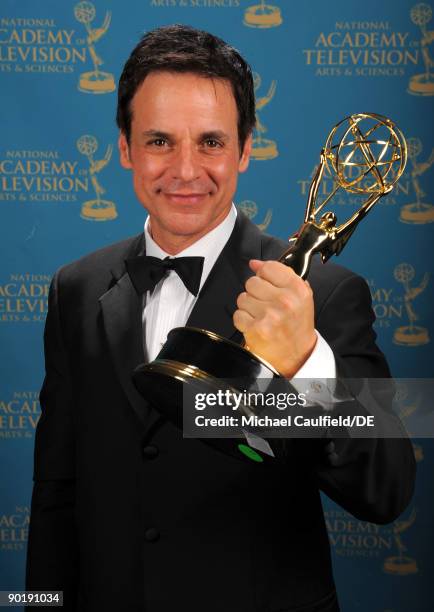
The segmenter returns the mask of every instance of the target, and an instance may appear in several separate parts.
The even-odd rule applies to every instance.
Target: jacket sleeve
[[[364,382],[371,385],[372,397],[375,401],[376,436],[367,438],[352,438],[348,435],[333,438],[333,431],[329,432],[327,443],[318,454],[318,461],[314,470],[318,485],[328,496],[359,519],[381,524],[392,522],[405,510],[413,495],[416,467],[413,449],[399,418],[391,412],[391,402],[393,395],[393,382],[383,385],[372,380]],[[375,343],[376,336],[373,326],[375,316],[372,309],[370,291],[365,281],[360,276],[352,275],[339,283],[329,297],[318,315],[317,326],[333,350],[337,368],[337,378],[351,379],[357,388],[357,379],[374,379],[391,377],[385,357]],[[354,402],[344,403],[336,409],[337,414],[350,414],[354,409]],[[363,413],[364,405],[355,408]],[[365,406],[370,414],[370,406]]]
[[[45,363],[45,377],[40,394],[41,412],[35,435],[33,486],[27,555],[26,576],[26,590],[63,590],[64,611],[76,610],[76,591],[78,558],[74,516],[75,494],[75,446],[72,390],[67,357],[62,339],[59,306],[59,273],[55,274],[50,288],[48,311],[44,335]]]

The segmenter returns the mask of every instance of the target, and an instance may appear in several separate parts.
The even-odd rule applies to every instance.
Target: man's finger
[[[239,331],[243,333],[248,330],[255,320],[250,314],[243,310],[238,309],[234,312],[233,317],[233,321],[234,325]]]
[[[268,281],[257,276],[252,276],[247,280],[245,284],[245,288],[248,294],[257,299],[265,301],[272,301],[276,299],[279,291],[273,284]]]
[[[262,266],[259,266],[256,272],[257,276],[269,282],[276,287],[281,288],[286,288],[294,286],[301,280],[292,269],[280,262],[276,261],[264,261]]]
[[[259,260],[253,259],[249,261],[249,266],[255,274],[256,274],[259,269],[261,268],[264,263],[262,260]]]
[[[237,305],[239,309],[246,312],[250,315],[255,318],[259,318],[263,316],[265,311],[270,305],[269,301],[263,301],[255,298],[250,295],[246,292],[244,292],[238,295],[237,301]]]

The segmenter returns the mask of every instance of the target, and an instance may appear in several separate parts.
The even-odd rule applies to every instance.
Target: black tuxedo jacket
[[[319,440],[293,440],[285,462],[261,464],[228,456],[199,440],[183,439],[182,432],[152,409],[134,388],[131,378],[134,368],[144,361],[141,320],[142,305],[125,270],[124,259],[144,251],[144,235],[109,246],[59,270],[52,281],[45,333],[46,375],[40,397],[42,414],[36,430],[33,496],[27,560],[27,590],[64,590],[64,612],[172,612],[179,609],[194,612],[338,611],[328,543],[320,499],[320,488],[358,518],[379,523],[392,521],[407,506],[413,490],[414,462],[411,446],[406,439],[335,440],[339,460],[331,466]],[[352,377],[384,377],[390,375],[384,357],[376,345],[369,291],[364,281],[344,268],[314,262],[309,278],[315,297],[316,327],[333,349],[339,372]],[[187,324],[212,330],[229,338],[236,337],[232,319],[237,297],[251,273],[248,259],[277,259],[288,245],[262,233],[240,212],[233,232],[204,286]]]

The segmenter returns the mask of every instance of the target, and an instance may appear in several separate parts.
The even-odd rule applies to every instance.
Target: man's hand
[[[239,295],[237,301],[238,310],[233,315],[234,326],[244,334],[247,347],[253,352],[268,362],[283,376],[290,378],[297,372],[311,354],[316,344],[316,335],[314,327],[314,308],[312,291],[309,284],[301,279],[292,269],[276,261],[251,260],[249,264],[256,276],[249,278],[245,285],[246,291]]]

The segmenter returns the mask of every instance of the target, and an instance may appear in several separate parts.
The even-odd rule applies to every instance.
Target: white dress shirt
[[[169,331],[174,328],[184,326],[198,298],[189,292],[175,270],[170,270],[155,287],[152,293],[148,291],[143,297],[144,308],[142,317],[144,333],[144,345],[145,357],[149,362],[155,359],[166,339]],[[237,211],[233,203],[230,212],[220,224],[196,242],[177,254],[176,257],[199,256],[205,257],[199,292],[230,236],[235,224]],[[334,355],[329,345],[316,329],[317,341],[313,352],[296,374],[296,378],[336,378],[336,369]],[[159,247],[150,234],[150,221],[148,216],[144,228],[147,255],[163,259],[172,256]]]

